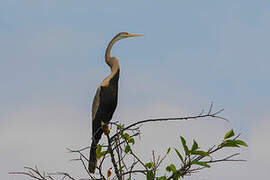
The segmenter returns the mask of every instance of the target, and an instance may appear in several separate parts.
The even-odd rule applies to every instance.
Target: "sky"
[[[179,117],[197,114],[203,109],[207,110],[213,101],[215,110],[224,108],[223,117],[229,119],[229,123],[213,119],[208,119],[186,122],[159,124],[148,124],[143,129],[142,140],[138,142],[138,150],[144,159],[150,157],[153,148],[159,155],[166,152],[168,147],[179,147],[179,136],[184,136],[190,141],[195,138],[200,144],[211,145],[219,142],[227,131],[233,128],[249,144],[248,148],[239,149],[242,158],[249,160],[244,163],[222,163],[214,165],[211,169],[206,169],[185,179],[214,180],[236,179],[238,180],[265,179],[269,177],[269,160],[270,114],[269,110],[270,102],[270,53],[269,49],[270,35],[270,2],[265,0],[256,1],[248,0],[205,1],[183,0],[160,1],[148,0],[127,1],[119,0],[112,1],[30,0],[0,0],[0,160],[0,179],[16,180],[22,177],[8,175],[8,172],[23,170],[24,166],[37,166],[41,169],[51,172],[60,171],[67,171],[76,176],[84,176],[78,164],[69,161],[73,157],[64,149],[68,147],[77,149],[89,145],[91,136],[91,105],[97,86],[110,72],[104,61],[105,47],[117,32],[125,32],[144,34],[143,37],[122,40],[116,44],[111,53],[120,60],[119,104],[112,120],[127,124],[148,118],[163,117]],[[233,151],[227,150],[228,155]]]

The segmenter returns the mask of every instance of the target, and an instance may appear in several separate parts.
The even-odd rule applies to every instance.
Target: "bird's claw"
[[[110,130],[108,124],[104,130],[105,135],[107,135],[107,137],[110,133]]]
[[[103,130],[106,136],[107,134],[107,137],[110,133],[110,130],[108,124],[105,124],[102,120],[101,125]]]

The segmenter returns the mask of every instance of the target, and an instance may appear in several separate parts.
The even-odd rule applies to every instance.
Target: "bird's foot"
[[[105,135],[107,135],[107,137],[110,133],[110,130],[108,125],[107,124],[104,130]]]
[[[105,124],[102,120],[101,125],[103,130],[106,136],[107,134],[107,137],[110,133],[110,130],[108,124]]]

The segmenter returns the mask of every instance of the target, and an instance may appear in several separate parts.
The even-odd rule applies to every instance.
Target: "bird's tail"
[[[93,137],[91,146],[90,150],[90,154],[89,161],[88,169],[90,173],[94,173],[96,166],[97,161],[96,152],[97,147],[98,143],[101,138],[103,132],[100,128],[99,130],[95,132],[94,130],[95,134],[93,135],[94,139]]]
[[[94,173],[96,166],[97,161],[96,154],[97,142],[96,144],[95,140],[93,140],[91,145],[90,152],[89,162],[88,169],[90,173]]]

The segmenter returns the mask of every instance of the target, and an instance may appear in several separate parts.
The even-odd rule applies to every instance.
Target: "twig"
[[[114,154],[112,148],[111,141],[109,135],[105,135],[107,136],[108,144],[109,144],[108,149],[111,156],[112,163],[114,167],[115,172],[116,176],[117,174],[118,180],[122,180],[122,176],[120,175],[119,170],[116,163],[114,156]]]
[[[25,175],[30,177],[34,179],[41,180],[48,180],[46,179],[54,180],[54,178],[50,175],[61,175],[63,176],[62,179],[63,180],[67,177],[68,178],[71,180],[75,180],[75,178],[74,178],[69,174],[65,172],[48,173],[45,173],[45,171],[42,175],[37,167],[36,165],[35,168],[28,167],[24,167],[25,171],[26,172],[11,172],[8,174],[19,175]]]
[[[148,170],[136,170],[132,171],[129,171],[122,174],[125,175],[135,173],[143,173],[143,174],[147,173]]]
[[[58,172],[54,173],[49,173],[52,175],[63,175],[63,176],[62,180],[66,178],[67,177],[72,180],[75,180],[75,178],[71,177],[68,173],[64,172]]]
[[[237,153],[233,154],[222,159],[215,160],[205,161],[200,161],[202,162],[209,163],[213,163],[227,161],[233,161],[246,162],[246,160],[236,159],[230,159],[233,157],[240,155],[240,153]]]
[[[145,163],[142,162],[135,154],[131,148],[130,149],[130,154],[143,166],[147,171],[147,166],[146,168]],[[126,143],[128,144],[127,140],[125,138]]]

